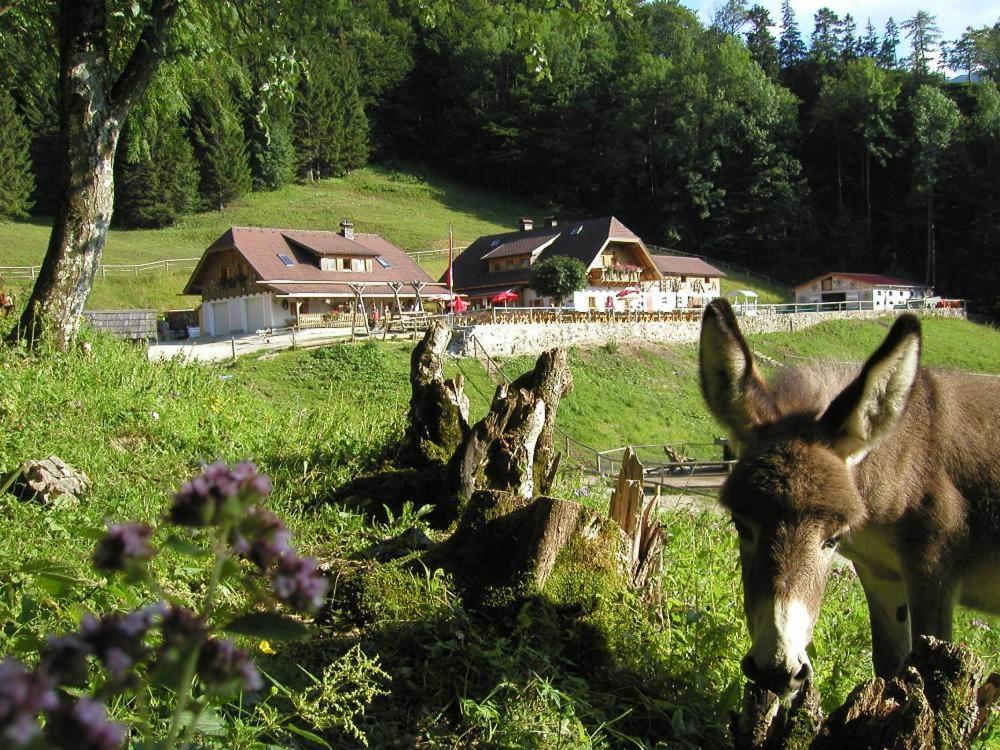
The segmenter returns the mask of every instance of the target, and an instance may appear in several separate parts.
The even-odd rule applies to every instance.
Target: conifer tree
[[[752,27],[746,35],[747,47],[754,60],[771,79],[776,79],[779,72],[779,64],[778,51],[774,38],[769,29],[772,22],[768,10],[760,4],[752,6],[747,13],[747,18]]]
[[[192,115],[192,134],[200,170],[200,193],[207,206],[221,210],[227,205],[239,199],[251,189],[252,183],[244,132],[228,91],[203,92],[195,102]]]
[[[818,10],[814,17],[814,29],[811,37],[810,56],[814,62],[822,67],[827,67],[838,61],[840,54],[840,41],[839,34],[840,20],[837,14],[826,6]]]
[[[335,135],[339,111],[333,86],[327,69],[313,59],[299,80],[293,114],[294,129],[293,136],[300,177],[310,182],[327,175],[329,160],[338,158]]]
[[[868,17],[864,35],[860,42],[858,54],[862,57],[877,58],[879,51],[879,40],[877,32],[872,22],[870,17]]]
[[[29,157],[30,136],[17,113],[13,99],[5,90],[0,89],[0,218],[22,218],[26,216],[31,204],[31,196],[34,186],[34,182]]]
[[[337,75],[338,103],[342,116],[337,137],[339,147],[337,160],[335,172],[341,174],[364,165],[367,160],[369,151],[369,136],[368,123],[362,98],[359,92],[360,76],[354,56],[346,45],[341,45],[341,53],[338,57]]]
[[[199,177],[192,147],[178,121],[172,114],[156,118],[144,128],[137,129],[135,125],[136,117],[134,112],[123,132],[121,151],[116,167],[115,221],[127,227],[163,227],[171,224],[183,213],[194,210],[199,207],[198,185]]]
[[[899,27],[891,16],[886,23],[885,28],[885,32],[880,46],[880,50],[878,56],[878,62],[881,67],[889,70],[893,70],[897,68],[899,64],[897,50],[900,42]]]
[[[778,45],[779,62],[782,69],[786,70],[804,59],[806,54],[806,48],[801,36],[790,0],[782,0],[782,31]]]
[[[918,76],[925,76],[929,74],[932,59],[937,51],[941,32],[936,23],[936,17],[923,10],[918,10],[914,17],[903,22],[901,27],[906,33],[906,37],[911,43],[911,51],[908,60],[911,71]]]

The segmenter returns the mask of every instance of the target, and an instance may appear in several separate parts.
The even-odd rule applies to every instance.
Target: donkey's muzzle
[[[757,685],[777,694],[782,695],[796,690],[802,686],[804,682],[812,677],[813,670],[808,659],[796,666],[794,671],[777,667],[762,669],[757,665],[750,653],[741,662],[741,668],[746,677]]]

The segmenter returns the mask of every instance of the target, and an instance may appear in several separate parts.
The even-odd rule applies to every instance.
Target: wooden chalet
[[[455,259],[453,265],[455,291],[466,296],[474,307],[489,307],[491,298],[509,290],[518,296],[510,303],[516,306],[550,306],[563,302],[539,296],[529,286],[531,266],[553,257],[564,256],[579,259],[587,269],[587,286],[573,296],[572,305],[579,310],[623,309],[626,304],[633,309],[659,310],[659,298],[651,284],[664,278],[642,240],[614,216],[561,223],[551,216],[538,228],[531,219],[521,219],[519,231],[480,237]],[[635,299],[629,300],[620,294],[627,289],[635,289]]]
[[[300,324],[303,319],[352,313],[362,303],[367,313],[374,305],[400,315],[405,310],[419,310],[426,295],[445,293],[446,287],[437,283],[402,249],[375,234],[355,233],[352,222],[343,221],[339,232],[245,227],[232,227],[207,248],[182,293],[202,296],[199,317],[203,336],[221,336]]]

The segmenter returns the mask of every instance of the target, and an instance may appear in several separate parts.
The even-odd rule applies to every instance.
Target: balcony
[[[598,270],[597,280],[606,283],[620,283],[627,284],[638,283],[641,279],[641,269],[637,268],[620,268],[609,267]]]

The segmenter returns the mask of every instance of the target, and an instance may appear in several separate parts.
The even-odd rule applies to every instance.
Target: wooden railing
[[[142,273],[167,271],[173,269],[194,269],[201,257],[192,258],[181,258],[165,259],[139,264],[98,264],[97,274],[103,278],[116,275],[138,276]],[[41,264],[30,266],[0,266],[0,278],[13,279],[26,279],[35,280],[41,268]]]

